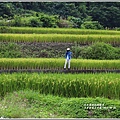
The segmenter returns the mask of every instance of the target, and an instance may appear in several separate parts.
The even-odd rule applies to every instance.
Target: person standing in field
[[[68,69],[70,69],[70,63],[72,52],[71,53],[70,48],[67,48],[67,50],[65,55],[66,61],[65,59],[64,69],[66,69],[66,66],[68,62]]]

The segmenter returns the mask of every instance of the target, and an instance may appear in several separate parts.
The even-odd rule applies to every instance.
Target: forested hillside
[[[120,26],[120,2],[71,2],[73,3],[67,2],[20,2],[2,3],[1,1],[0,6],[0,25],[8,26],[21,26],[40,27],[67,27],[82,28],[97,29],[101,29],[110,28],[108,29],[119,28]]]

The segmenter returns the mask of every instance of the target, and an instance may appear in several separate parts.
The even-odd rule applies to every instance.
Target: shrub
[[[71,57],[78,58],[79,56],[81,51],[81,47],[75,42],[75,46],[72,46],[72,47],[73,56]]]
[[[81,51],[81,55],[83,58],[92,59],[102,59],[100,60],[107,59],[120,59],[120,50],[117,48],[112,47],[110,44],[102,43],[97,43],[93,44],[93,45],[88,47],[82,50],[84,51]]]
[[[86,29],[103,29],[103,26],[101,25],[100,24],[98,21],[88,21],[84,22],[81,26],[81,28]]]
[[[72,28],[74,26],[73,23],[67,20],[59,20],[58,25],[60,28]]]
[[[22,25],[21,17],[19,16],[14,16],[14,20],[13,25],[19,27]]]
[[[70,20],[74,25],[73,27],[76,28],[80,28],[80,27],[82,23],[82,22],[81,18],[79,18],[71,17]]]
[[[36,18],[32,18],[30,21],[30,27],[41,27],[43,23],[41,22]]]
[[[80,47],[79,45],[75,44],[76,45],[72,47],[73,56],[74,58],[78,58],[93,59],[98,59],[102,60],[107,59],[120,59],[120,49],[116,47],[116,48],[111,46],[110,44],[102,43],[98,43],[100,42],[96,43],[90,46]]]
[[[56,20],[55,16],[51,16],[43,14],[43,15],[40,16],[39,19],[43,24],[42,28],[43,27],[51,27],[56,28],[57,26],[57,18]]]

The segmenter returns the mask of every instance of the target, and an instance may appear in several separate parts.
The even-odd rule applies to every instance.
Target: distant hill
[[[19,15],[30,16],[35,15],[38,17],[39,17],[39,13],[42,13],[50,15],[57,15],[60,20],[60,18],[70,21],[72,20],[77,26],[78,27],[80,27],[81,24],[86,21],[98,21],[104,28],[106,27],[111,28],[120,27],[120,2],[8,2],[10,3],[4,2],[6,3],[2,2],[0,4],[0,19],[8,18],[10,19],[14,18],[15,15]]]

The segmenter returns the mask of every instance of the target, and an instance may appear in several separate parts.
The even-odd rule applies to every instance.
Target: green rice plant
[[[63,70],[63,66],[64,66],[65,59],[61,58],[11,58],[13,59],[9,58],[1,58],[0,61],[0,70],[10,70],[14,69],[16,70],[27,69],[25,70],[29,69],[33,70],[35,69],[42,70],[46,69],[51,70]],[[120,70],[120,60],[97,60],[81,59],[72,59],[71,62],[71,70],[94,70],[92,69],[97,70],[95,69],[104,70]]]
[[[74,34],[78,35],[89,34],[95,34],[110,35],[120,35],[120,31],[110,30],[97,30],[83,29],[67,28],[43,28],[27,27],[10,27],[5,29],[8,29],[3,32],[6,33],[4,32],[9,33],[18,33],[22,34],[20,33],[25,34]],[[0,29],[0,33],[2,33],[2,29]]]
[[[120,74],[114,73],[110,73],[92,74],[46,74],[40,73],[42,74],[34,73],[14,73],[12,74],[0,74],[0,96],[4,96],[6,93],[20,90],[29,89],[36,91],[39,91],[39,93],[46,94],[50,94],[59,96],[70,97],[103,97],[113,99],[120,99]]]
[[[73,34],[75,35],[69,34],[46,34],[48,35],[44,34],[0,34],[0,42],[68,42],[73,43],[77,42],[75,43],[88,44],[98,42],[103,42],[113,44],[120,44],[120,35],[77,35]]]

